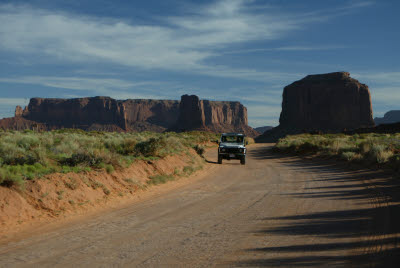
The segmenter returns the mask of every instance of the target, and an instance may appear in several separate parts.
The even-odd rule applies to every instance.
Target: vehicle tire
[[[243,165],[245,165],[246,161],[246,157],[244,156],[242,156],[240,160],[240,163]]]
[[[222,156],[220,155],[218,155],[218,164],[222,164]]]

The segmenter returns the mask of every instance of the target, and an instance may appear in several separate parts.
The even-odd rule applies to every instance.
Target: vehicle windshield
[[[244,137],[242,136],[222,136],[221,138],[221,142],[226,143],[243,143]]]

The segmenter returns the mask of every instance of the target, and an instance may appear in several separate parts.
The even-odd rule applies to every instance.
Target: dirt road
[[[45,234],[37,235],[16,242],[0,245],[0,267],[55,267],[59,266],[78,267],[157,267],[162,266],[183,267],[237,266],[282,267],[330,267],[365,267],[394,265],[398,254],[397,245],[399,207],[395,192],[391,193],[395,186],[392,178],[378,172],[344,169],[339,163],[305,160],[295,157],[281,156],[271,153],[269,145],[255,145],[250,148],[246,166],[240,165],[238,161],[224,161],[223,165],[210,164],[209,173],[203,178],[152,198],[70,226],[66,226]],[[210,162],[216,162],[216,156],[214,151],[206,156]]]

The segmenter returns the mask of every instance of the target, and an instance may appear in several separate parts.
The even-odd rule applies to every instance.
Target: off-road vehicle
[[[245,136],[243,134],[237,133],[223,133],[221,136],[219,143],[218,152],[218,164],[222,164],[222,159],[226,159],[228,160],[235,159],[239,159],[241,164],[245,166],[246,158]]]

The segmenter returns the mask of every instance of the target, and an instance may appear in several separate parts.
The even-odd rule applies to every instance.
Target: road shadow
[[[205,162],[207,163],[214,164],[218,164],[218,162],[216,161],[212,161],[205,158]]]
[[[312,199],[316,202],[325,202],[338,199],[357,200],[357,202],[366,203],[375,202],[374,206],[363,209],[349,209],[343,208],[339,210],[274,218],[270,217],[261,220],[264,226],[253,234],[267,237],[272,235],[289,236],[307,236],[323,238],[324,243],[292,245],[276,247],[272,246],[246,249],[245,251],[274,257],[268,258],[242,260],[233,264],[234,266],[257,267],[276,267],[280,266],[303,267],[398,267],[400,263],[399,237],[400,231],[400,176],[389,171],[375,170],[357,166],[350,166],[344,162],[336,160],[326,160],[306,159],[274,152],[271,146],[252,149],[250,153],[255,159],[276,159],[278,163],[298,172],[310,171],[318,173],[318,179],[310,178],[309,182],[316,181],[326,181],[327,185],[315,187],[307,187],[304,192],[283,193],[287,197]],[[301,257],[285,257],[285,253],[302,253]],[[341,238],[350,238],[350,242],[329,242]],[[350,254],[336,254],[336,251],[352,252]],[[274,221],[279,221],[280,225],[273,225]],[[276,257],[278,253],[284,257]]]

